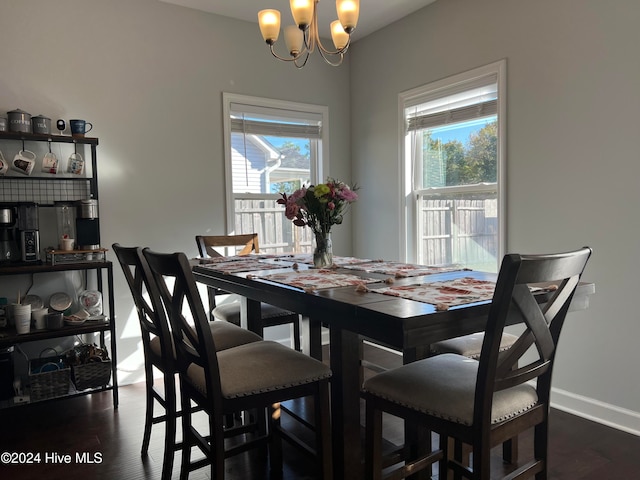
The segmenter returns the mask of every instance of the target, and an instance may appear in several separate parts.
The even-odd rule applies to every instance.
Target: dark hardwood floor
[[[120,387],[120,407],[113,410],[111,392],[103,392],[92,395],[31,405],[0,411],[0,452],[17,452],[39,456],[40,463],[17,465],[0,464],[0,479],[31,480],[115,480],[160,479],[163,442],[163,426],[155,425],[148,458],[141,458],[140,453],[145,405],[143,384]],[[551,419],[550,462],[549,471],[551,480],[589,480],[634,479],[640,477],[640,438],[560,411],[553,411]],[[227,478],[231,480],[260,480],[270,478],[265,452],[254,451],[226,461]],[[314,462],[285,443],[283,480],[311,480],[316,478]],[[380,364],[397,364],[398,357],[368,349],[366,354]],[[392,440],[402,437],[402,426],[397,422],[386,420],[387,436]],[[531,448],[531,435],[522,435],[520,442],[520,453],[522,460]],[[502,464],[498,447],[493,460],[495,474],[510,469]],[[205,468],[191,474],[190,480],[210,479]],[[178,478],[180,457],[176,454],[173,478]],[[68,458],[70,463],[62,463]]]

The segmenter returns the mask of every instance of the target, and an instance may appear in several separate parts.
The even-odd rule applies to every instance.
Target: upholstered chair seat
[[[438,355],[446,353],[456,354],[476,360],[480,358],[481,351],[485,336],[484,332],[478,332],[476,333],[454,338],[441,341],[430,345],[430,355]],[[517,460],[518,452],[518,437],[514,436],[503,444],[503,460],[509,463],[513,463]],[[503,333],[500,341],[499,352],[503,352],[512,347],[519,337],[508,333]]]
[[[379,374],[364,382],[363,390],[389,401],[429,415],[465,425],[472,425],[473,419],[477,371],[479,363],[464,356],[453,354],[442,354],[405,365],[394,370]],[[528,410],[537,404],[536,389],[526,383],[512,388],[496,392],[493,399],[491,421],[495,424],[516,416]],[[407,395],[407,391],[411,391],[413,395]]]
[[[271,340],[247,344],[223,351],[219,351],[217,357],[220,370],[221,392],[224,398],[236,398],[274,391],[293,386],[303,385],[330,378],[332,372],[326,365],[280,344]],[[192,364],[187,370],[187,376],[192,383],[202,394],[206,396],[205,376],[203,367]],[[287,368],[281,367],[287,364]]]
[[[224,350],[249,343],[253,342],[262,341],[261,337],[253,332],[247,330],[227,322],[221,320],[208,323],[213,337],[217,350]],[[160,356],[162,352],[160,338],[156,336],[150,342],[150,346],[151,350],[155,355]],[[173,355],[175,360],[176,351],[173,343],[173,339],[171,339]]]
[[[446,353],[453,353],[477,360],[480,356],[482,346],[484,339],[484,331],[472,334],[463,336],[437,342],[430,346],[430,355],[436,355]],[[504,351],[508,349],[514,344],[518,337],[508,333],[503,333],[500,344],[500,351]]]

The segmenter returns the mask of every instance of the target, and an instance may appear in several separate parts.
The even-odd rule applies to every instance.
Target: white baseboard
[[[556,388],[552,388],[551,399],[551,406],[558,409],[595,422],[638,436],[640,436],[640,412],[633,411],[560,389]]]

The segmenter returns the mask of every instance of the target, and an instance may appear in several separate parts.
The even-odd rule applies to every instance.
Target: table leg
[[[331,382],[331,397],[333,441],[334,479],[355,480],[364,478],[360,429],[360,394],[359,371],[359,336],[355,333],[330,326],[330,363],[333,374]]]
[[[261,311],[261,303],[258,301],[252,300],[245,297],[241,297],[241,326],[263,337],[263,325]]]
[[[310,356],[321,361],[322,359],[322,353],[321,322],[316,318],[303,316],[303,337],[307,343],[302,349]]]

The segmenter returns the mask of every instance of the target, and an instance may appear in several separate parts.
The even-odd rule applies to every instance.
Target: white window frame
[[[327,106],[316,105],[250,96],[223,92],[223,128],[224,136],[226,219],[227,234],[235,234],[235,199],[275,199],[280,198],[278,194],[233,193],[232,169],[231,115],[232,105],[246,105],[248,110],[257,109],[273,110],[272,114],[285,116],[287,111],[292,112],[310,113],[321,116],[321,136],[317,149],[316,162],[312,162],[310,175],[312,183],[317,183],[329,174],[329,160],[328,156],[329,148],[329,111]]]
[[[439,96],[445,97],[455,90],[464,89],[465,85],[471,86],[484,77],[493,76],[497,79],[497,109],[498,119],[497,124],[498,132],[497,161],[498,237],[498,248],[497,269],[506,251],[506,168],[507,160],[506,139],[507,135],[506,128],[507,95],[506,80],[506,59],[465,72],[400,93],[398,105],[399,147],[399,157],[402,186],[400,190],[401,252],[401,258],[408,262],[416,262],[418,257],[418,245],[417,241],[418,225],[417,199],[413,196],[413,170],[407,154],[413,146],[411,144],[411,135],[406,134],[405,108],[419,104]]]

